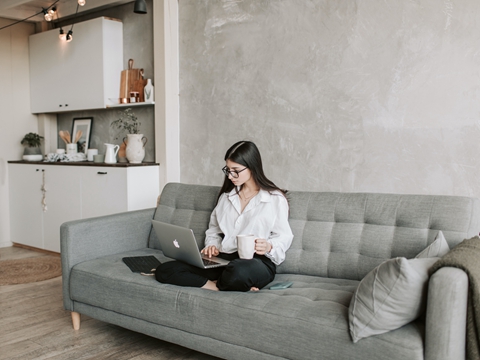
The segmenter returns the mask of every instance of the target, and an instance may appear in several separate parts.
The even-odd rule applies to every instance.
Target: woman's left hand
[[[259,255],[263,255],[271,251],[272,247],[272,246],[267,240],[258,238],[255,241],[255,252]]]

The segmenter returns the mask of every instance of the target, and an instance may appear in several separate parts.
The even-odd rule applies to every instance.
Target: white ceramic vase
[[[147,83],[144,88],[144,101],[147,103],[153,103],[154,101],[154,88],[151,82],[151,79],[147,79]]]
[[[130,163],[141,163],[145,156],[145,145],[147,142],[147,138],[142,134],[128,134],[127,136],[126,157]]]

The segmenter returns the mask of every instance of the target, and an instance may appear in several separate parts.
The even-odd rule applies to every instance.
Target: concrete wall
[[[144,79],[154,79],[153,54],[153,9],[152,0],[147,0],[147,14],[134,14],[133,9],[133,3],[105,9],[75,18],[76,23],[103,16],[119,19],[123,22],[124,68],[128,70],[128,62],[130,58],[134,59],[134,68],[144,68]],[[57,124],[58,130],[72,130],[74,118],[85,117],[93,117],[92,135],[90,148],[98,148],[100,154],[104,154],[106,149],[104,143],[121,144],[121,139],[115,140],[118,131],[110,127],[111,122],[117,119],[123,109],[106,109],[60,113],[57,117]],[[131,107],[141,124],[141,130],[148,140],[145,148],[146,152],[144,161],[155,161],[154,109],[151,105],[146,107]],[[70,29],[71,19],[57,24],[64,27],[65,32]],[[64,143],[58,136],[58,145],[61,149],[66,147]],[[120,83],[120,73],[117,79]]]
[[[180,69],[181,180],[189,183],[220,184],[223,180],[221,171],[225,150],[238,139],[254,140],[262,152],[266,174],[279,186],[294,190],[354,191],[467,195],[480,196],[479,166],[480,138],[480,21],[480,2],[473,0],[391,0],[387,1],[365,0],[242,0],[183,0],[179,3]]]
[[[0,118],[0,247],[11,246],[10,237],[9,198],[8,189],[8,161],[21,159],[24,147],[20,143],[26,133],[38,131],[37,117],[30,113],[29,63],[28,54],[28,37],[36,31],[34,25],[23,23],[0,31],[0,86],[2,90],[0,97],[0,107],[1,111]],[[12,20],[0,18],[0,27],[12,24]]]

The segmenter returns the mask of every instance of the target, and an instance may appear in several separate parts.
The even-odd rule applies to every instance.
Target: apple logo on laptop
[[[173,242],[173,243],[176,248],[180,248],[180,246],[177,240],[175,239]]]

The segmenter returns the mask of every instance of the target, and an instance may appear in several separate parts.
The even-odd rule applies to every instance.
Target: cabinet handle
[[[108,173],[106,172],[97,172],[97,174],[101,175],[105,175]]]
[[[36,169],[37,173],[39,170],[40,169]],[[42,169],[42,173],[43,172],[46,170]]]

